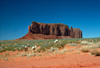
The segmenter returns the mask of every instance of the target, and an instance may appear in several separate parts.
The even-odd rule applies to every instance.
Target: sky
[[[32,21],[34,21],[44,23],[61,23],[65,24],[69,26],[70,29],[71,25],[73,28],[78,28],[83,31],[82,32],[83,38],[89,38],[100,37],[100,0],[0,0],[0,40],[10,40],[17,39],[27,34],[28,32],[28,25],[31,25]]]

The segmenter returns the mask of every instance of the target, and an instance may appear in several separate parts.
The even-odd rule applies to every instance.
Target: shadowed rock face
[[[73,29],[71,26],[71,29],[66,25],[58,23],[59,24],[50,24],[38,23],[34,21],[33,21],[31,25],[31,26],[28,27],[28,33],[37,34],[51,35],[60,36],[68,36],[74,38],[82,38],[82,31],[80,29],[76,28]]]
[[[34,33],[39,33],[40,31],[39,26],[37,22],[32,22],[31,27],[31,32]]]

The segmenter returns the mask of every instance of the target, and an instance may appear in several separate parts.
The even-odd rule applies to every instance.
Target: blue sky
[[[45,23],[62,23],[68,25],[69,27],[73,26],[73,28],[80,28],[81,31],[82,29],[83,34],[83,38],[87,38],[100,37],[100,0],[0,0],[0,40],[10,40],[19,38],[27,34],[28,30],[28,25],[31,25],[32,20],[33,21]]]

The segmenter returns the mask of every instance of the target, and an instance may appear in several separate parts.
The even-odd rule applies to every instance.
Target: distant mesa
[[[69,26],[64,24],[59,23],[57,24],[50,24],[40,23],[33,21],[31,25],[32,26],[28,26],[28,33],[24,36],[18,39],[59,39],[72,38],[82,38],[82,31],[78,28],[72,28],[74,27],[69,28]]]

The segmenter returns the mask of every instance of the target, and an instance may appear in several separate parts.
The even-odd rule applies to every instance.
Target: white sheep
[[[30,48],[33,50],[35,50],[37,46],[34,46]]]
[[[53,42],[56,43],[58,42],[58,39],[57,39]]]

